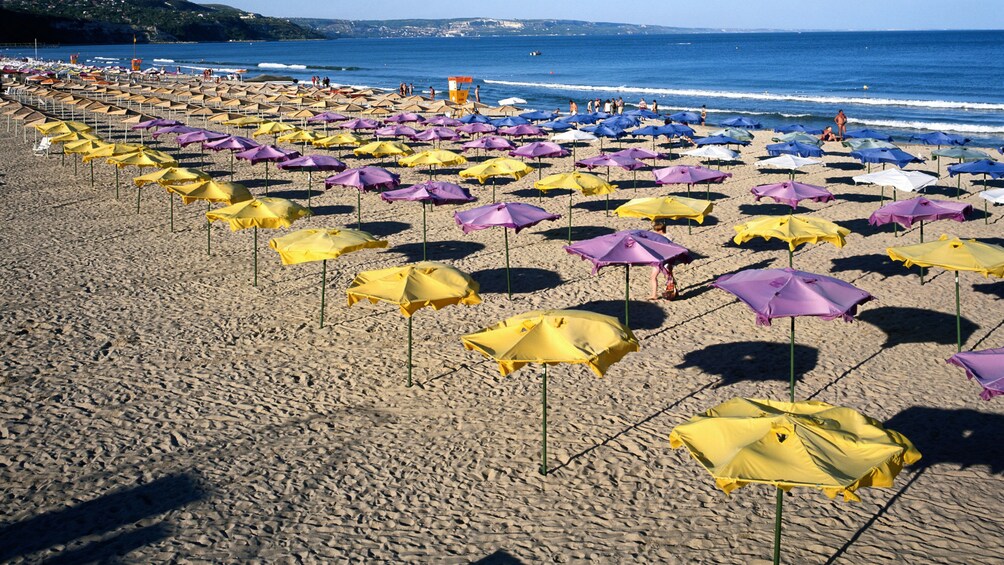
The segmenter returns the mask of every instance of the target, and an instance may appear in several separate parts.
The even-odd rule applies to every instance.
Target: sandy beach
[[[669,448],[669,431],[693,415],[733,397],[787,398],[788,324],[755,327],[753,314],[730,294],[708,286],[719,276],[743,269],[788,266],[783,243],[733,244],[733,226],[757,214],[787,214],[787,206],[754,200],[750,187],[788,179],[753,167],[774,134],[760,130],[726,183],[711,186],[712,216],[688,233],[686,222],[670,222],[666,236],[691,250],[695,261],[675,270],[683,291],[676,301],[648,301],[648,267],[632,270],[631,325],[641,345],[599,380],[580,365],[549,369],[549,476],[539,476],[540,415],[539,366],[500,378],[496,364],[462,348],[460,337],[527,310],[578,307],[620,317],[623,310],[623,269],[610,268],[592,276],[591,265],[565,252],[566,217],[510,235],[514,298],[506,298],[502,233],[497,228],[463,235],[452,212],[491,201],[491,186],[463,181],[480,202],[433,209],[428,216],[429,259],[447,262],[480,281],[482,305],[421,310],[414,318],[416,387],[405,388],[405,322],[397,309],[385,304],[345,305],[345,290],[357,272],[421,260],[421,211],[417,203],[386,203],[374,193],[362,194],[362,229],[389,241],[387,249],[355,251],[327,264],[327,325],[318,328],[319,263],[282,267],[267,239],[302,228],[355,226],[355,191],[337,187],[313,195],[314,215],[285,230],[260,230],[258,288],[251,287],[252,232],[212,225],[213,255],[206,256],[205,205],[174,202],[174,232],[168,231],[168,194],[156,184],[145,188],[136,214],[135,167],[123,168],[121,197],[116,201],[113,167],[96,160],[93,189],[85,165],[31,154],[34,131],[3,115],[0,119],[0,279],[1,399],[6,416],[0,424],[0,478],[4,500],[0,529],[0,561],[359,562],[511,563],[568,562],[759,563],[771,557],[774,490],[753,485],[726,496],[686,451]],[[838,143],[826,143],[825,166],[807,167],[797,180],[827,187],[837,200],[801,208],[853,230],[846,246],[804,245],[794,255],[795,268],[838,277],[875,295],[852,323],[799,318],[797,340],[798,396],[855,408],[911,438],[924,458],[901,473],[892,489],[861,489],[862,503],[831,501],[818,491],[795,489],[785,500],[783,558],[786,563],[989,563],[1001,560],[1004,404],[979,399],[979,387],[945,360],[955,352],[954,275],[932,268],[923,287],[916,272],[888,259],[886,247],[918,242],[918,231],[868,226],[867,218],[879,205],[879,188],[850,181],[866,170]],[[1004,346],[1003,281],[962,273],[963,350]],[[962,200],[975,206],[969,221],[927,223],[927,241],[943,233],[1002,244],[1002,208],[992,208],[985,224],[979,180],[966,176]],[[650,225],[647,221],[606,216],[604,199],[574,195],[574,240]],[[684,186],[655,186],[650,172],[609,171],[620,189],[610,197],[610,210],[634,197],[687,193]],[[566,215],[569,195],[561,190],[538,199],[533,175],[497,186],[501,199],[523,201]],[[230,155],[177,147],[169,135],[150,146],[172,153],[181,163],[226,179]],[[306,175],[271,168],[271,195],[306,202]],[[931,160],[907,167],[945,177],[925,195],[953,200],[956,182]],[[238,161],[234,179],[263,195],[264,166]],[[357,166],[391,161],[354,157],[348,150],[315,150]],[[428,179],[424,171],[394,166],[403,186]],[[573,169],[569,158],[545,160],[544,175]],[[603,146],[652,148],[649,137]],[[929,158],[932,147],[899,144],[905,150]],[[578,147],[576,159],[599,153],[595,145]],[[655,167],[699,162],[678,156]],[[436,178],[459,183],[454,167]],[[170,114],[202,128],[202,118]]]

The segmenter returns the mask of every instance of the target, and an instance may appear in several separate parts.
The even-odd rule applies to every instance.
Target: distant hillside
[[[210,41],[285,40],[321,38],[320,34],[302,28],[286,19],[267,17],[218,4],[202,5],[182,0],[0,0],[0,42],[30,42],[36,39],[44,43],[85,44],[131,42],[135,34],[138,42]]]
[[[701,33],[721,30],[686,28],[677,28],[660,26],[566,20],[519,20],[480,18],[469,18],[434,20],[356,20],[291,18],[290,21],[331,38],[414,37],[436,37],[546,35],[568,36],[573,35],[643,35],[677,33]]]

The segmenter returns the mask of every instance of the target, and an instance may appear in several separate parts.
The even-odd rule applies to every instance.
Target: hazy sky
[[[390,0],[318,2],[314,0],[218,0],[235,7],[272,16],[359,19],[382,19],[476,17],[538,19],[571,19],[687,27],[800,29],[1004,29],[1004,0],[805,0],[617,0],[506,0],[502,2],[482,2],[474,0]]]

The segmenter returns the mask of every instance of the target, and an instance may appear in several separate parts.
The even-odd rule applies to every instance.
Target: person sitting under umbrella
[[[822,141],[837,141],[837,137],[833,132],[831,126],[827,126],[819,138]]]
[[[660,266],[652,266],[650,279],[651,289],[649,300],[656,300],[660,298],[668,300],[674,300],[678,295],[676,287],[672,263],[667,263]],[[653,220],[652,229],[655,233],[665,234],[666,230],[666,226],[664,222],[660,220]],[[666,273],[667,279],[665,290],[661,293],[658,292],[659,284],[658,280],[660,273]]]

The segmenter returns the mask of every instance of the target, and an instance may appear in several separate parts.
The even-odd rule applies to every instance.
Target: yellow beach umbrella
[[[145,148],[145,146],[132,144],[108,143],[104,143],[87,152],[82,154],[82,162],[91,164],[91,185],[93,189],[93,160],[99,158],[107,158],[120,156],[129,154]],[[119,167],[115,167],[116,200],[119,196]]]
[[[908,268],[914,265],[922,267],[936,267],[955,272],[955,283],[957,326],[957,350],[961,352],[961,324],[959,271],[971,271],[979,273],[985,277],[994,276],[999,278],[1004,277],[1004,247],[975,240],[963,240],[942,235],[939,240],[911,245],[887,248],[887,252],[891,259],[902,262]]]
[[[540,474],[547,474],[547,365],[562,364],[586,364],[597,376],[602,377],[610,366],[621,359],[628,353],[639,350],[639,345],[631,330],[614,317],[578,310],[543,310],[529,312],[512,317],[493,326],[461,337],[465,349],[477,351],[498,362],[501,375],[506,376],[530,363],[544,365],[542,381],[542,445]]]
[[[277,142],[284,142],[293,143],[302,142],[305,146],[309,143],[321,138],[321,136],[312,131],[296,129],[280,136],[277,138]]]
[[[304,229],[279,238],[270,239],[269,246],[279,254],[283,265],[289,265],[307,262],[322,261],[322,271],[320,325],[323,329],[325,307],[326,265],[327,259],[335,259],[343,254],[369,248],[385,248],[389,243],[385,240],[379,240],[367,232],[349,229]]]
[[[140,200],[139,193],[140,189],[147,184],[156,183],[166,186],[173,184],[184,183],[199,180],[209,180],[210,176],[201,170],[175,167],[167,167],[139,176],[133,178],[134,183],[138,186],[137,203],[137,214],[139,211],[139,204]],[[173,233],[173,193],[168,190],[169,200],[170,230]]]
[[[451,266],[436,262],[419,262],[404,266],[360,272],[347,289],[348,306],[365,299],[373,303],[382,301],[397,305],[407,321],[408,356],[407,369],[407,386],[412,386],[412,315],[421,308],[429,306],[437,310],[455,304],[475,305],[481,302],[478,292],[480,285],[468,275]]]
[[[114,165],[118,168],[123,168],[127,166],[135,166],[141,168],[149,167],[168,168],[173,168],[178,167],[178,162],[168,154],[160,151],[143,149],[127,154],[109,157],[107,162]],[[136,209],[137,213],[139,212],[142,184],[138,184],[137,192]]]
[[[435,167],[458,165],[463,164],[467,162],[466,158],[461,155],[451,151],[439,149],[425,151],[402,158],[398,162],[401,166],[413,167],[428,166],[430,178]]]
[[[313,140],[312,144],[317,147],[327,147],[348,145],[357,146],[362,144],[363,140],[357,136],[351,133],[340,133],[340,134],[323,137]]]
[[[207,204],[207,213],[211,208],[211,202],[230,204],[251,200],[253,196],[244,185],[233,182],[220,182],[212,180],[203,180],[194,183],[184,184],[175,184],[165,185],[168,193],[181,195],[182,202],[186,205],[197,200],[204,200]],[[211,255],[211,221],[207,219],[206,227],[207,235],[207,254]]]
[[[572,196],[575,190],[580,192],[585,196],[602,195],[608,195],[616,190],[617,186],[598,176],[590,173],[573,172],[550,175],[535,182],[533,186],[542,192],[555,189],[570,189],[568,205],[568,216],[569,224],[567,242],[571,244],[572,220]]]
[[[885,429],[881,423],[852,409],[816,401],[788,402],[735,398],[694,417],[672,430],[669,441],[673,448],[686,447],[690,453],[715,479],[717,486],[727,493],[748,484],[765,484],[777,487],[775,526],[774,563],[779,563],[783,493],[795,487],[807,487],[821,490],[831,499],[841,494],[845,501],[861,501],[856,492],[860,487],[891,487],[902,466],[917,462],[922,456],[907,438],[897,432]]]
[[[518,180],[531,173],[533,169],[522,161],[505,157],[499,157],[488,160],[466,169],[462,170],[459,174],[461,178],[475,178],[483,185],[487,179],[492,179],[493,197],[493,202],[497,202],[495,183],[494,179],[497,177],[509,177],[514,180]]]
[[[296,127],[286,123],[280,122],[270,121],[268,122],[263,122],[258,124],[258,128],[252,133],[252,137],[257,137],[263,135],[277,135],[297,129]]]
[[[230,125],[240,127],[249,127],[256,126],[266,121],[264,119],[256,116],[241,116],[236,118],[223,121],[223,125]]]
[[[703,224],[705,216],[711,213],[713,209],[713,202],[685,197],[675,197],[665,196],[633,199],[615,209],[614,213],[620,217],[639,218],[645,218],[654,221],[665,219],[688,219],[688,233],[692,233],[691,226],[691,221],[695,221],[699,224]]]
[[[55,121],[46,123],[37,123],[32,126],[41,133],[45,135],[55,134],[56,135],[77,132],[88,132],[94,129],[92,126],[81,122],[73,121]]]
[[[851,233],[848,229],[824,219],[803,215],[790,215],[786,216],[758,216],[749,221],[733,227],[737,233],[733,240],[738,245],[759,237],[768,241],[772,238],[787,242],[789,250],[789,267],[792,267],[792,258],[794,250],[799,246],[805,243],[830,243],[839,248],[843,247],[845,243],[845,237]]]
[[[413,153],[412,149],[404,143],[396,141],[375,141],[354,149],[353,152],[356,156],[367,155],[374,157],[395,156],[409,155]]]
[[[61,164],[65,163],[65,157],[66,153],[65,148],[65,144],[88,140],[93,141],[99,141],[100,139],[97,135],[86,132],[71,131],[71,132],[50,136],[50,143],[60,143],[64,144],[64,150],[61,154]],[[77,174],[77,162],[75,159],[74,164],[74,174]]]
[[[249,228],[254,229],[254,265],[253,286],[257,287],[257,274],[258,228],[276,229],[288,227],[298,219],[311,215],[310,210],[290,200],[273,197],[262,197],[236,203],[214,211],[207,212],[206,216],[209,221],[224,221],[228,223],[232,231],[236,231]]]

